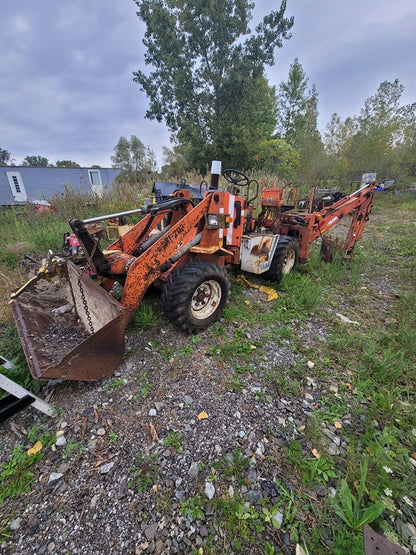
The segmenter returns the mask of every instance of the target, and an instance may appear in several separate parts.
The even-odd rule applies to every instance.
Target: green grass
[[[173,448],[178,452],[180,451],[180,448],[183,441],[183,436],[182,432],[168,431],[163,441],[166,446],[169,446]]]
[[[29,372],[23,350],[16,328],[11,326],[0,326],[0,355],[11,362],[14,366],[10,369],[7,369],[1,366],[1,373],[26,388],[30,389],[35,393],[39,392],[42,386],[42,382],[33,380]]]
[[[50,446],[56,439],[55,435],[48,432],[44,432],[40,425],[36,425],[29,430],[27,434],[27,438],[30,443],[34,444],[39,441],[42,443],[42,449],[36,453],[28,455],[27,450],[23,445],[19,445],[12,451],[7,462],[3,462],[0,467],[0,505],[8,498],[16,497],[30,491],[34,482],[34,473],[29,469],[44,457],[45,447]]]
[[[136,310],[130,323],[130,326],[134,326],[145,330],[154,328],[156,324],[155,314],[152,306],[150,302],[144,299],[141,303]]]
[[[71,218],[81,219],[102,214],[114,213],[140,207],[145,197],[149,195],[149,190],[138,191],[128,184],[119,184],[111,190],[107,190],[101,198],[84,192],[77,193],[70,187],[66,187],[64,195],[53,198],[51,202],[56,208],[56,213],[35,213],[29,204],[16,207],[0,207],[0,216],[2,223],[2,232],[0,236],[0,266],[7,267],[12,270],[16,268],[24,253],[36,256],[44,256],[50,248],[54,252],[60,252],[62,247],[63,233],[71,231],[69,224]],[[137,199],[133,207],[129,199]]]
[[[128,487],[136,490],[139,494],[148,491],[155,482],[157,478],[158,467],[156,463],[156,455],[146,456],[139,452],[135,457],[134,462],[130,470],[130,477],[128,483]]]

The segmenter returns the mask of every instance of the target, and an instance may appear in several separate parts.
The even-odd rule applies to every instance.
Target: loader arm
[[[122,305],[128,308],[131,315],[140,303],[148,287],[165,272],[172,267],[175,262],[170,259],[183,248],[183,257],[187,252],[186,247],[192,248],[194,244],[193,240],[202,230],[204,217],[211,202],[212,195],[207,195],[200,203],[185,215],[154,243],[131,263],[128,269],[121,301]]]
[[[194,207],[187,198],[182,198],[178,197],[155,206],[151,206],[147,215],[141,220],[127,233],[118,239],[108,248],[106,253],[104,253],[97,241],[90,235],[85,224],[90,221],[97,220],[100,218],[95,218],[91,220],[83,221],[76,219],[71,219],[69,223],[89,261],[90,266],[99,276],[108,277],[121,278],[122,274],[127,272],[125,266],[129,261],[131,257],[140,254],[144,239],[152,233],[166,216],[171,213],[179,213],[181,217]]]

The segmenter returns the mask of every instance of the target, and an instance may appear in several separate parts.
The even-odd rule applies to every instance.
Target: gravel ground
[[[0,524],[6,517],[11,523],[2,531],[10,536],[0,549],[3,554],[87,554],[267,553],[260,543],[237,545],[232,534],[218,519],[213,506],[205,503],[203,512],[192,517],[180,510],[184,503],[198,494],[205,500],[243,498],[249,507],[260,507],[262,502],[277,503],[282,493],[275,482],[284,483],[289,462],[285,459],[284,448],[295,439],[303,446],[303,456],[312,456],[314,448],[332,455],[343,453],[347,446],[343,431],[355,424],[348,409],[351,400],[345,392],[346,408],[344,416],[336,423],[323,426],[325,441],[318,445],[304,432],[313,411],[324,407],[319,403],[323,396],[338,394],[338,385],[328,374],[324,380],[326,362],[320,359],[310,360],[294,349],[292,340],[280,337],[278,322],[272,335],[270,327],[251,327],[244,322],[235,321],[190,337],[184,335],[158,315],[158,325],[150,330],[128,329],[127,342],[129,356],[113,376],[97,383],[53,381],[46,384],[39,395],[55,405],[59,412],[53,420],[30,407],[2,424],[0,462],[6,461],[16,446],[33,447],[26,433],[36,425],[58,435],[55,443],[43,447],[44,458],[32,467],[33,485],[29,493],[4,501],[0,508]],[[306,321],[293,321],[290,327],[296,339],[313,348],[328,340],[331,326],[346,309],[346,305],[328,310],[325,320],[311,314]],[[276,553],[302,553],[291,535],[270,525],[262,533],[262,539],[275,547]],[[298,367],[301,376],[299,390],[288,396],[277,390],[272,373],[284,374]],[[381,322],[388,317],[394,298],[391,285],[386,282],[385,287],[369,288],[368,295],[379,300],[378,316]],[[217,355],[218,345],[230,342],[237,328],[245,339],[246,357],[241,352],[227,362]],[[247,286],[243,291],[246,303],[266,308],[265,293]],[[325,491],[311,490],[308,494],[317,504],[331,490],[330,483]],[[305,514],[304,525],[314,527],[314,514]],[[402,519],[407,526],[416,525],[415,517],[403,515]],[[221,464],[221,480],[209,480]],[[234,470],[232,476],[223,471],[229,462]],[[241,465],[241,476],[237,476],[236,467]]]

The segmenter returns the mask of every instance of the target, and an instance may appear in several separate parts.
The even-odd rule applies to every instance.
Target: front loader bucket
[[[125,350],[125,331],[129,318],[129,311],[89,277],[81,273],[72,262],[67,261],[68,279],[56,284],[40,281],[11,301],[11,308],[31,374],[36,380],[61,379],[94,381],[111,375],[121,363]],[[72,305],[72,310],[63,314],[55,315],[52,310],[67,304]]]

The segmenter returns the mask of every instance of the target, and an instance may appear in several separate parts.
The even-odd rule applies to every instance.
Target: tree
[[[277,129],[280,136],[294,148],[298,147],[299,140],[303,132],[303,121],[307,99],[307,85],[308,79],[298,59],[297,57],[289,68],[288,82],[281,82],[279,88]]]
[[[35,155],[37,156],[26,156],[21,165],[23,166],[40,167],[47,167],[50,165],[48,159],[39,155]]]
[[[390,178],[399,178],[409,181],[416,177],[416,104],[402,106],[400,101],[404,88],[397,79],[393,82],[384,81],[380,84],[375,94],[366,100],[359,116],[348,117],[344,122],[335,113],[327,128],[325,136],[325,144],[328,155],[332,163],[342,177],[350,181],[356,181],[360,179],[362,173],[370,171],[376,172],[378,180],[382,181]]]
[[[77,163],[73,161],[69,160],[57,160],[55,166],[56,164],[56,167],[78,168],[80,168],[80,165]]]
[[[181,178],[189,169],[188,154],[186,146],[175,144],[172,149],[165,147],[163,149],[164,165],[162,166],[161,173],[165,177],[177,179]]]
[[[256,150],[254,142],[268,138],[275,124],[275,107],[271,99],[274,94],[264,78],[264,66],[274,64],[274,48],[281,48],[283,39],[290,38],[289,31],[293,25],[293,18],[285,19],[286,0],[282,1],[280,10],[269,13],[251,34],[248,25],[254,4],[247,0],[151,0],[145,1],[135,0],[138,7],[137,15],[147,25],[143,42],[146,47],[145,63],[153,68],[148,76],[142,71],[134,72],[134,80],[149,97],[149,108],[146,114],[147,118],[165,122],[182,145],[189,145],[189,161],[192,167],[204,172],[213,158],[247,169],[253,161],[247,157]]]
[[[409,180],[414,184],[416,177],[416,103],[404,106],[400,111],[402,134],[401,138],[397,146],[398,162],[400,170],[400,176],[404,179]]]
[[[113,163],[113,167],[120,168],[122,170],[119,176],[119,180],[138,183],[145,181],[149,173],[156,171],[156,164],[154,152],[150,148],[145,146],[135,135],[131,135],[130,140],[122,136],[114,148],[115,153],[111,158]]]
[[[397,173],[398,169],[396,162],[396,146],[401,134],[400,99],[404,89],[397,79],[393,83],[385,81],[380,84],[375,95],[367,99],[360,115],[357,119],[358,130],[353,139],[349,151],[349,156],[354,166],[361,172],[372,170],[377,172],[380,179],[390,178],[392,173]]]
[[[300,156],[298,152],[282,139],[273,139],[260,142],[258,153],[255,155],[255,159],[259,168],[268,173],[274,174],[282,179],[293,180],[296,175],[296,170],[299,164]]]
[[[310,184],[325,177],[326,159],[324,146],[321,135],[318,129],[318,96],[315,85],[313,85],[308,97],[305,102],[303,116],[299,122],[299,126],[297,143],[300,156],[299,170],[297,176],[299,181]]]
[[[341,181],[346,181],[352,178],[349,158],[348,154],[353,138],[357,131],[357,121],[355,117],[347,117],[344,122],[339,115],[335,113],[331,116],[331,121],[327,124],[324,136],[324,142],[327,155],[327,161],[329,169],[329,175]]]
[[[279,90],[279,96],[277,104],[278,114],[277,118],[278,122],[277,129],[280,136],[300,154],[299,170],[297,175],[298,181],[310,182],[323,177],[323,172],[325,165],[325,155],[323,142],[317,126],[318,112],[318,95],[315,84],[308,92],[307,86],[308,79],[298,59],[296,57],[289,70],[288,81],[280,83]]]
[[[12,161],[11,153],[7,150],[2,148],[0,148],[0,166],[5,166],[9,165]]]

